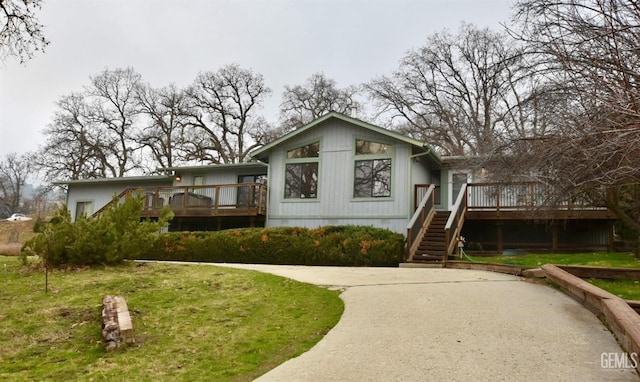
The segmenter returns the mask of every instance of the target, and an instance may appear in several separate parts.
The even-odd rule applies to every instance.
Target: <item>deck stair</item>
[[[445,227],[450,215],[450,211],[436,211],[436,214],[432,221],[429,225],[427,230],[422,238],[419,246],[411,261],[414,262],[441,262],[446,254],[446,248]]]

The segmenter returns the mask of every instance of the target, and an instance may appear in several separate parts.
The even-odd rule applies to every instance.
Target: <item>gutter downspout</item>
[[[267,184],[266,205],[266,211],[264,227],[267,228],[268,226],[269,217],[270,213],[270,204],[271,182],[271,168],[270,163],[266,163],[259,160],[256,160],[256,162],[266,165],[267,169]]]

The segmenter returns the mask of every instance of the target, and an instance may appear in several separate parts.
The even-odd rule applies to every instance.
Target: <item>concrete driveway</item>
[[[557,381],[640,381],[635,370],[611,361],[623,353],[612,335],[593,314],[559,291],[513,276],[481,271],[425,268],[359,268],[216,264],[225,266],[266,272],[313,284],[343,289],[344,314],[339,323],[310,351],[288,361],[259,378],[258,381]]]

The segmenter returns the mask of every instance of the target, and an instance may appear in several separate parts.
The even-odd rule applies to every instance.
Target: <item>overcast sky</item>
[[[297,0],[45,0],[39,19],[50,42],[45,53],[22,65],[10,59],[0,62],[0,158],[9,153],[35,151],[44,140],[41,132],[51,120],[57,99],[88,85],[90,77],[106,69],[132,67],[156,88],[172,84],[185,87],[194,80],[198,72],[218,69],[226,64],[235,63],[261,74],[273,92],[261,113],[275,124],[283,86],[301,84],[314,73],[322,72],[341,87],[363,83],[379,76],[391,74],[407,51],[423,45],[428,35],[446,28],[455,33],[462,21],[498,30],[510,17],[512,0]]]

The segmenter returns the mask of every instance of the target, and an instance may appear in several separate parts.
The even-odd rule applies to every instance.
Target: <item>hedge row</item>
[[[297,228],[248,228],[209,232],[172,232],[160,235],[138,258],[152,260],[166,260],[196,262],[215,262],[271,264],[356,266],[396,266],[403,261],[404,236],[385,229],[359,226],[329,226],[316,229]]]

